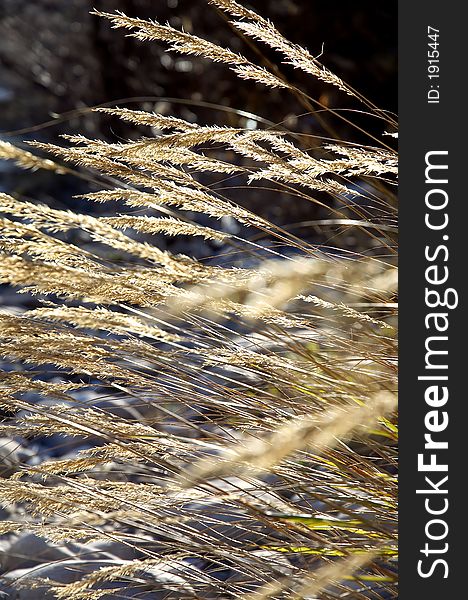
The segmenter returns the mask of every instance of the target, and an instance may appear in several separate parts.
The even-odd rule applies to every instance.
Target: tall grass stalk
[[[28,530],[54,543],[116,541],[136,551],[137,559],[101,561],[91,571],[78,562],[69,583],[25,575],[10,584],[48,590],[63,599],[130,598],[396,598],[397,487],[396,476],[396,155],[383,133],[395,129],[395,120],[321,64],[308,51],[285,39],[272,23],[232,0],[211,0],[251,42],[278,52],[278,59],[333,88],[381,121],[383,135],[369,134],[365,145],[336,140],[311,149],[308,136],[280,127],[258,128],[207,126],[179,118],[121,107],[98,109],[149,131],[136,141],[114,143],[70,135],[62,147],[36,143],[28,152],[2,142],[0,156],[27,168],[72,172],[77,166],[103,182],[84,197],[105,206],[105,216],[75,213],[0,193],[1,247],[0,281],[36,298],[30,309],[0,312],[0,353],[15,369],[0,372],[1,407],[4,413],[0,436],[31,442],[58,435],[78,449],[67,456],[16,464],[0,486],[0,501],[18,516],[0,525],[6,537]],[[165,43],[170,51],[223,63],[249,85],[275,87],[313,103],[314,99],[283,76],[213,43],[167,25],[119,14],[99,14],[147,43]],[[318,206],[321,216],[313,226],[328,243],[318,243],[249,209],[249,186],[264,185],[300,202]],[[197,236],[221,249],[208,261],[158,248],[160,236]],[[227,188],[232,177],[245,185],[240,205]],[[324,113],[353,124],[349,114],[330,109]]]

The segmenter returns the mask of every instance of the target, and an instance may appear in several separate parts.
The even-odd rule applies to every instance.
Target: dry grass
[[[74,136],[65,147],[36,145],[56,157],[53,162],[3,143],[0,154],[26,168],[63,169],[55,160],[91,169],[95,177],[112,177],[116,185],[85,196],[108,207],[108,216],[92,217],[0,195],[2,222],[0,281],[37,296],[40,307],[17,314],[0,314],[0,354],[17,366],[15,372],[0,372],[1,404],[6,415],[0,435],[30,439],[58,434],[80,439],[86,447],[71,457],[21,466],[0,487],[1,503],[22,506],[27,517],[3,523],[2,532],[32,531],[52,541],[116,540],[136,548],[142,557],[83,573],[68,584],[48,582],[60,599],[126,598],[125,589],[162,593],[154,598],[396,598],[396,332],[395,199],[396,155],[384,143],[374,147],[334,143],[309,152],[306,141],[292,132],[202,126],[176,118],[122,108],[106,111],[132,123],[151,127],[148,137],[118,145]],[[361,253],[352,248],[330,252],[299,238],[234,202],[211,183],[234,174],[248,182],[264,181],[284,192],[327,209],[330,237],[352,227],[366,240]],[[171,50],[224,63],[244,79],[308,96],[289,82],[229,50],[169,26],[116,14],[102,14],[116,27],[123,27],[142,40],[165,42]],[[231,0],[212,0],[243,34],[278,51],[288,63],[353,97],[357,105],[384,119],[382,130],[394,127],[393,121],[304,50],[284,39],[273,24]],[[205,261],[161,250],[146,237],[153,234],[201,236],[233,250],[231,259]],[[106,406],[89,406],[80,392],[93,389],[108,401]],[[91,241],[86,247],[70,242],[69,231],[80,230]],[[238,221],[240,234],[226,233],[218,219]],[[130,410],[116,413],[108,404],[123,402]],[[235,260],[239,253],[249,258],[249,268]],[[44,585],[44,581],[25,579],[27,587]],[[210,225],[197,223],[197,214],[209,217]],[[49,402],[31,401],[31,391]],[[230,578],[219,575],[230,568]]]

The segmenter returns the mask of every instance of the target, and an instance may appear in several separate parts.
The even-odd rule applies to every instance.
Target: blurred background
[[[182,115],[186,119],[229,124],[239,124],[239,114],[202,105],[211,103],[255,113],[275,123],[286,120],[288,127],[311,133],[320,133],[320,124],[311,116],[296,119],[307,109],[287,92],[268,90],[253,83],[242,83],[226,68],[201,59],[183,57],[166,52],[162,44],[141,42],[126,36],[124,31],[111,29],[107,21],[89,13],[94,8],[105,11],[120,10],[131,16],[158,19],[239,51],[257,60],[278,58],[261,46],[263,57],[256,56],[251,48],[231,30],[225,19],[204,0],[0,0],[0,130],[5,137],[8,132],[36,126],[59,114],[80,110],[49,127],[13,135],[15,139],[56,139],[61,132],[79,131],[86,135],[113,137],[134,134],[134,129],[82,109],[98,104],[111,103]],[[248,5],[266,17],[272,19],[287,38],[308,48],[316,56],[323,50],[321,61],[383,109],[396,111],[397,14],[396,3],[379,3],[363,0],[357,3],[342,0],[331,2],[312,0],[251,0]],[[328,106],[342,105],[348,98],[336,98],[333,89],[284,66],[280,68],[290,79],[307,89],[308,93]],[[187,100],[186,105],[168,101],[164,98]],[[380,123],[366,123],[381,133]]]
[[[2,129],[36,125],[49,115],[132,96],[165,96],[220,103],[257,112],[273,120],[285,118],[283,93],[269,93],[268,103],[263,96],[265,91],[252,85],[239,86],[234,76],[230,77],[223,66],[216,68],[204,61],[165,54],[162,46],[138,42],[121,31],[112,31],[107,21],[89,14],[93,7],[105,11],[120,10],[131,16],[158,19],[246,53],[246,44],[232,32],[215,8],[203,0],[33,0],[0,0],[0,96],[1,106],[0,125]],[[309,0],[253,0],[248,4],[261,14],[274,20],[284,35],[293,41],[306,46],[314,56],[320,53],[324,44],[323,62],[382,108],[396,111],[396,5],[389,3]],[[88,117],[81,120],[80,127],[95,131],[106,125]],[[307,81],[310,91],[319,96],[323,93],[314,82]],[[292,104],[288,113],[305,112]],[[76,127],[79,123],[72,121],[67,126]],[[333,98],[322,98],[333,105]]]

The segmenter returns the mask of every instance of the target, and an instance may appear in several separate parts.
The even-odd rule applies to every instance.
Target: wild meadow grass
[[[33,571],[6,579],[11,588],[69,600],[107,598],[334,598],[396,598],[397,519],[396,326],[396,198],[397,156],[387,135],[396,131],[395,119],[327,69],[305,49],[285,39],[271,22],[232,0],[210,0],[252,44],[277,52],[279,70],[252,62],[243,55],[168,25],[116,13],[98,15],[147,43],[164,43],[170,51],[223,63],[247,85],[261,86],[266,102],[271,87],[300,98],[307,105],[346,122],[364,142],[318,140],[280,126],[249,128],[206,125],[174,117],[121,107],[96,109],[148,130],[139,140],[113,142],[68,135],[62,147],[35,142],[28,151],[1,141],[0,156],[28,169],[89,173],[101,184],[84,195],[87,202],[103,204],[98,216],[61,209],[0,193],[1,233],[0,282],[36,298],[32,308],[0,312],[0,353],[14,368],[0,372],[3,437],[34,442],[51,436],[73,445],[65,457],[36,456],[36,460],[16,465],[0,486],[0,501],[14,516],[0,524],[0,531],[7,537],[30,531],[53,544],[90,544],[107,540],[136,551],[135,559],[96,560],[90,568],[85,556],[75,555],[68,578],[47,578]],[[318,243],[249,209],[249,188],[263,186],[322,211],[313,226],[328,243]],[[364,132],[349,113],[324,106],[280,73],[283,62],[333,88],[381,123],[381,134]],[[160,236],[197,236],[219,249],[207,260],[158,248]],[[228,182],[233,178],[245,188],[233,197]]]

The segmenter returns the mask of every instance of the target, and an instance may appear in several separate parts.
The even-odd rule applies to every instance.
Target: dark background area
[[[250,55],[249,48],[232,31],[213,6],[202,0],[34,0],[0,0],[0,99],[1,105],[0,124],[1,130],[36,125],[50,115],[132,96],[161,96],[210,101],[249,110],[276,122],[305,110],[290,99],[285,112],[285,92],[266,90],[251,83],[239,85],[238,80],[225,67],[201,60],[165,53],[163,45],[139,42],[126,36],[123,30],[112,30],[108,22],[88,13],[93,7],[106,11],[120,10],[131,16],[157,19]],[[324,43],[322,62],[384,109],[396,111],[396,7],[391,3],[341,1],[328,3],[311,0],[256,0],[249,3],[256,11],[273,20],[286,37],[308,48],[312,54],[318,55]],[[310,94],[331,105],[341,102],[330,89],[324,90],[310,77],[301,77],[296,70],[293,76],[298,83],[305,84]],[[102,118],[89,117],[80,124],[88,129],[100,129]],[[288,77],[292,71],[282,66]],[[171,112],[178,112],[178,107],[170,107]],[[73,121],[68,126],[77,127]]]
[[[260,56],[229,27],[226,19],[205,0],[0,0],[0,138],[15,143],[33,139],[56,142],[62,133],[80,133],[113,141],[137,137],[148,132],[102,114],[91,113],[89,107],[104,103],[177,115],[189,120],[209,124],[250,126],[238,110],[251,112],[273,123],[282,123],[290,129],[313,135],[330,135],[324,125],[331,125],[338,138],[373,143],[341,122],[321,112],[317,119],[295,95],[285,90],[271,90],[251,82],[241,82],[226,67],[203,59],[189,58],[166,52],[163,44],[138,41],[125,35],[125,31],[112,29],[106,20],[89,14],[93,7],[105,11],[120,10],[131,16],[157,19],[240,52],[260,64],[266,59],[275,62],[288,79],[326,106],[353,109],[362,108],[345,94],[281,63],[280,56],[259,44]],[[306,46],[316,56],[324,49],[321,62],[383,109],[396,111],[397,23],[396,3],[377,3],[365,0],[356,3],[345,0],[325,3],[317,0],[253,0],[247,5],[275,22],[280,31],[293,42]],[[71,197],[87,188],[86,182],[45,172],[35,173],[19,172],[8,164],[0,162],[0,190],[47,202],[77,208]],[[277,193],[271,203],[264,192],[252,186],[247,194],[234,190],[235,199],[272,220],[291,223],[316,216],[312,203],[296,202]],[[354,112],[345,114],[380,138],[386,128],[384,122]],[[36,127],[58,115],[63,115],[47,127]],[[317,146],[320,140],[310,137],[310,147]],[[167,98],[182,99],[178,103]]]

